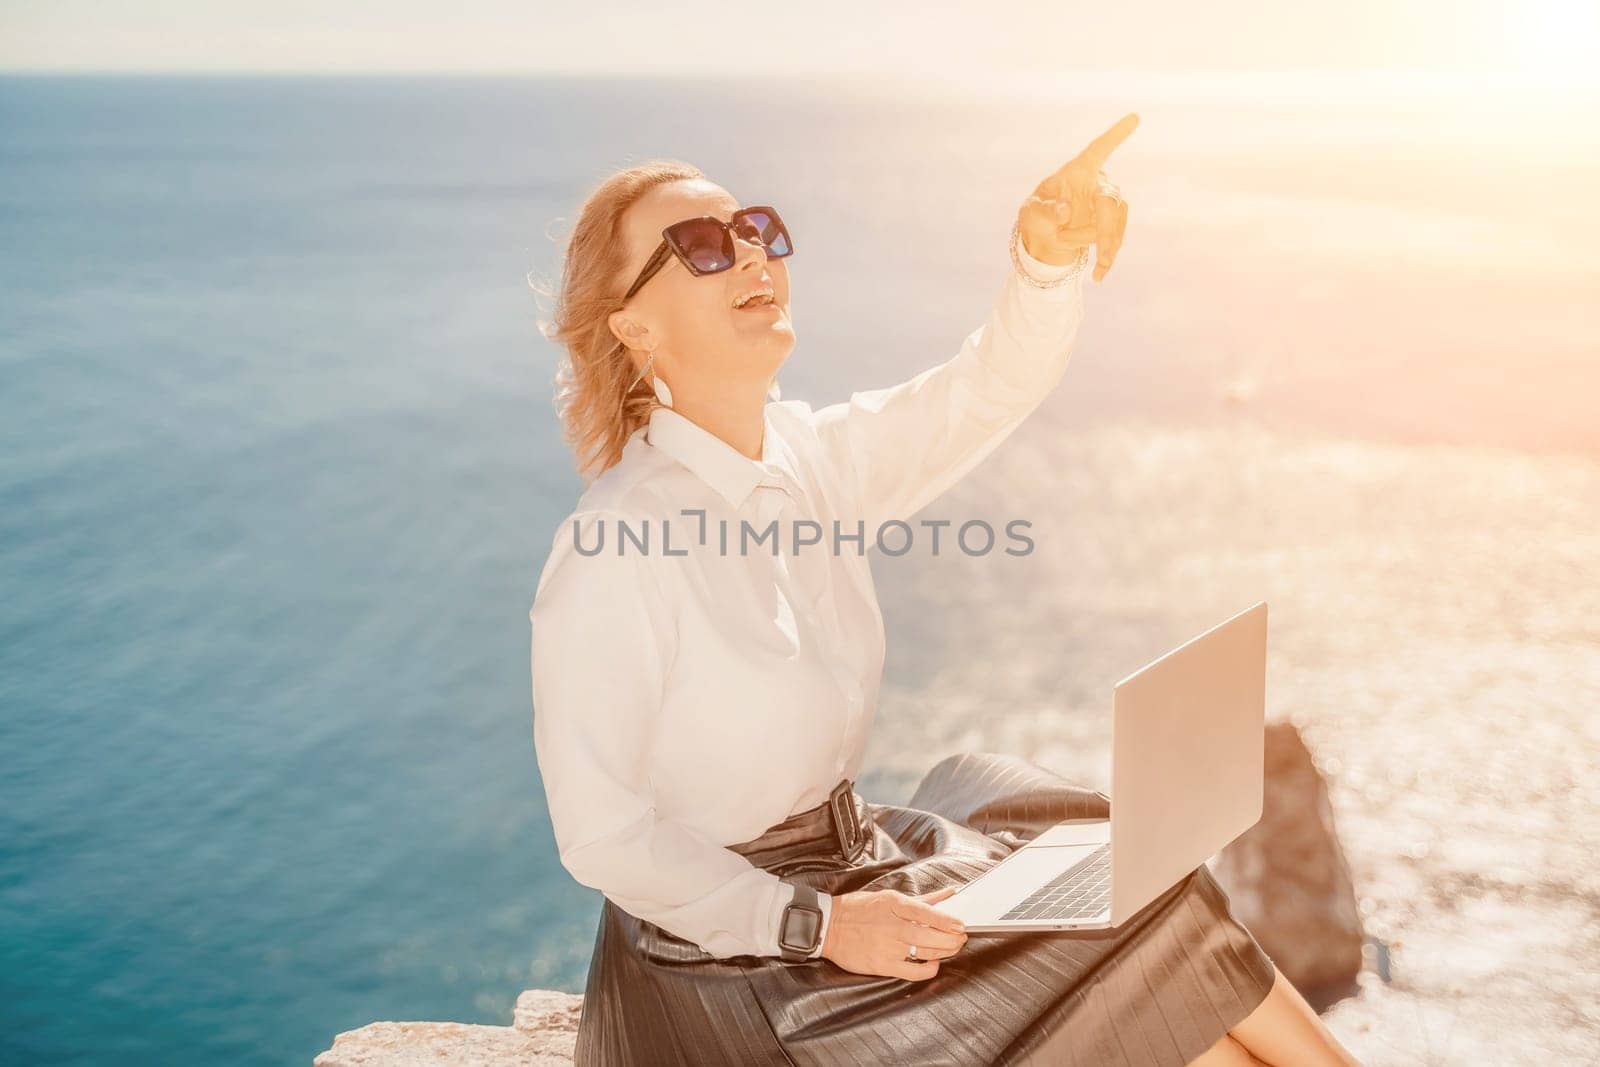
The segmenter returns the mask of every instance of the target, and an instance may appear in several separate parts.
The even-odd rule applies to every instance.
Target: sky
[[[0,0],[0,70],[541,73],[687,75],[849,73],[934,78],[946,73],[1044,75],[1086,70],[1136,70],[1158,72],[1295,70],[1500,71],[1557,78],[1589,78],[1584,64],[1600,50],[1600,4],[1593,0],[1346,0],[1334,5],[1252,0],[1085,3],[1078,0],[990,0],[949,4],[943,0],[809,0],[804,5],[644,0],[575,3],[532,0],[397,0],[361,6],[301,0],[164,0],[159,5],[110,0]]]

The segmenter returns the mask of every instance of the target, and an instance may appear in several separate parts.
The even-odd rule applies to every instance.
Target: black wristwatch
[[[822,936],[823,916],[816,890],[810,886],[795,882],[790,884],[794,886],[794,898],[784,909],[778,939],[782,959],[789,962],[802,962],[808,959],[820,942]]]

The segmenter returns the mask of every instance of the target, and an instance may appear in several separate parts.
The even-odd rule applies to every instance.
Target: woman
[[[854,789],[881,678],[885,638],[866,553],[885,523],[905,522],[991,452],[1047,395],[1064,372],[1081,315],[1081,276],[1093,243],[1096,281],[1105,277],[1121,245],[1128,209],[1101,166],[1138,123],[1130,114],[1038,185],[1018,213],[1009,272],[986,323],[968,336],[955,357],[895,387],[861,392],[824,409],[778,398],[775,376],[794,346],[787,262],[794,242],[774,207],[745,207],[690,165],[661,160],[613,174],[587,199],[568,248],[552,337],[566,347],[558,406],[588,486],[558,530],[530,609],[535,745],[562,863],[576,879],[605,893],[576,1046],[578,1064],[1015,1064],[1353,1064],[1230,912],[1225,895],[1203,867],[1113,932],[970,937],[934,904],[1059,819],[1106,816],[1108,799],[1018,758],[975,752],[940,761],[905,806],[865,802]]]

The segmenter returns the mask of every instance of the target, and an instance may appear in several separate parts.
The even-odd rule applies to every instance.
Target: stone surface
[[[1215,857],[1210,867],[1230,896],[1234,914],[1252,933],[1280,970],[1319,1009],[1354,991],[1363,962],[1363,931],[1349,868],[1336,833],[1326,785],[1298,731],[1290,723],[1270,723],[1266,731],[1264,811],[1259,822]]]
[[[338,1034],[332,1047],[315,1058],[313,1067],[410,1067],[414,1065],[473,1065],[477,1067],[554,1067],[571,1064],[581,1001],[580,995],[544,990],[530,990],[519,995],[512,1027],[441,1022],[378,1022]]]
[[[556,1036],[566,1035],[569,1045],[566,1051],[570,1054],[570,1035],[575,1035],[582,1004],[582,995],[546,990],[527,990],[520,995],[515,1008],[513,1025],[515,1029],[530,1034]]]

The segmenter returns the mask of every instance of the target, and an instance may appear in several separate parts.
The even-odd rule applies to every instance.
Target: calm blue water
[[[531,742],[526,612],[553,528],[579,491],[549,405],[553,354],[537,334],[527,271],[552,277],[565,227],[586,189],[609,169],[658,154],[692,159],[744,200],[780,203],[798,236],[793,270],[798,346],[784,393],[825,402],[945,359],[985,310],[1000,276],[1012,206],[1042,176],[1137,100],[1020,105],[889,99],[792,87],[520,80],[101,78],[0,79],[0,984],[0,1062],[306,1062],[339,1032],[380,1018],[507,1022],[517,992],[535,986],[581,989],[600,899],[557,865]],[[1356,195],[1323,164],[1351,148],[1345,114],[1327,120],[1327,144],[1257,100],[1249,130],[1213,146],[1150,133],[1145,153],[1129,152],[1123,187],[1149,206],[1115,277],[1122,290],[1089,325],[1062,411],[1085,424],[1126,413],[1194,420],[1230,418],[1218,390],[1245,379],[1264,423],[1323,423],[1366,436],[1583,450],[1596,443],[1575,385],[1595,350],[1593,328],[1566,303],[1582,284],[1505,271],[1492,204],[1527,175],[1486,167],[1444,207],[1406,182],[1358,191],[1427,266],[1426,283],[1396,296],[1393,257],[1374,256],[1328,215]],[[1520,240],[1567,233],[1563,209],[1595,173],[1588,159],[1514,226]],[[1542,301],[1544,335],[1512,392],[1490,374],[1507,351],[1494,330],[1526,332]],[[1238,207],[1263,186],[1290,191],[1267,225]],[[1483,323],[1461,297],[1493,281],[1500,303]],[[1455,172],[1463,148],[1447,145],[1412,167]],[[1303,132],[1267,169],[1249,147]],[[1141,106],[1198,127],[1202,104]],[[1387,109],[1381,135],[1405,139],[1410,129]]]

